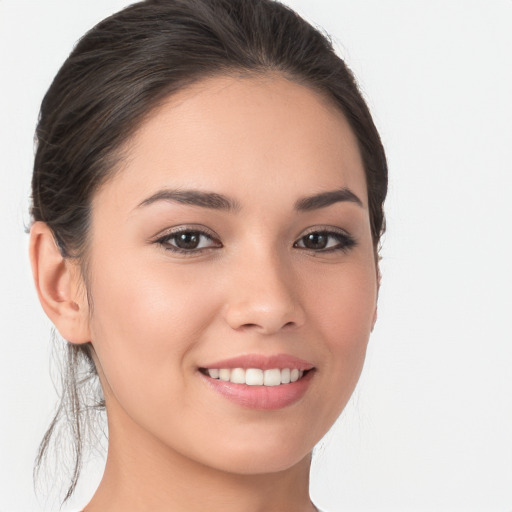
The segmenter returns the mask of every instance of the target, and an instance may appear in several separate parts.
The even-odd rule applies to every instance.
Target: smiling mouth
[[[264,370],[257,368],[221,368],[217,369],[211,368],[200,368],[199,371],[203,374],[213,379],[236,384],[244,384],[248,386],[269,386],[267,387],[286,385],[300,380],[312,370],[299,370],[295,368],[277,368]]]

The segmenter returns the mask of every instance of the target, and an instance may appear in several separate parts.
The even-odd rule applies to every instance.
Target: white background
[[[345,414],[316,454],[312,478],[312,495],[318,506],[331,511],[483,511],[512,511],[512,273],[511,269],[512,169],[512,0],[289,0],[289,4],[333,35],[337,48],[357,75],[386,145],[391,178],[387,207],[388,229],[383,252],[383,277],[379,316],[362,380]],[[36,447],[50,418],[56,398],[49,375],[49,325],[38,305],[29,272],[24,224],[30,222],[27,213],[33,149],[33,136],[39,104],[54,75],[75,42],[94,23],[128,3],[121,0],[0,0],[0,173],[1,251],[0,329],[3,364],[0,379],[0,512],[43,511],[32,492],[31,469]],[[100,473],[89,472],[88,480],[65,510],[74,510],[85,504]]]

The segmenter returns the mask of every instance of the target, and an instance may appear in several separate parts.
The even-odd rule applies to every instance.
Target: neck
[[[268,474],[234,474],[204,465],[188,458],[164,445],[132,422],[111,420],[109,414],[109,448],[105,471],[98,490],[83,512],[108,512],[122,510],[126,512],[149,510],[153,512],[197,512],[207,510],[221,510],[225,512],[284,512],[312,512],[316,510],[309,499],[309,474],[311,459],[311,453],[290,468]]]

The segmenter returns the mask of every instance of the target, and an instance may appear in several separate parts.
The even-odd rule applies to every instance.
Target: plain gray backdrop
[[[512,0],[288,0],[288,4],[333,35],[334,44],[356,74],[380,130],[389,159],[390,189],[387,205],[388,231],[384,241],[379,319],[372,337],[363,377],[344,415],[317,450],[312,473],[312,497],[319,507],[332,511],[451,511],[511,512],[512,508],[512,302],[511,239],[512,203]],[[50,326],[37,301],[30,275],[24,226],[29,223],[28,213],[34,132],[41,98],[76,40],[96,22],[130,2],[119,0],[0,0],[0,134],[1,288],[0,297],[2,368],[0,375],[0,512],[57,510],[56,502],[34,497],[30,478],[36,447],[52,414],[56,398],[49,371]],[[93,460],[75,497],[63,510],[76,510],[85,504],[101,474],[101,461]]]

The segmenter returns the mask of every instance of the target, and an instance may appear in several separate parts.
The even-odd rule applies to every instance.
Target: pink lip
[[[210,369],[220,369],[224,368],[228,369],[237,368],[258,368],[264,370],[279,368],[280,369],[291,368],[289,369],[308,370],[312,369],[314,365],[306,361],[287,354],[266,355],[256,354],[250,354],[206,364],[200,367]]]
[[[253,354],[215,362],[201,367],[218,369],[227,368],[258,368],[264,370],[277,368],[282,369],[286,368],[302,370],[310,370],[300,379],[292,383],[275,386],[252,386],[228,382],[212,378],[201,372],[197,372],[201,379],[208,387],[235,404],[245,408],[265,410],[273,410],[280,409],[293,404],[301,399],[307,391],[315,372],[312,364],[298,358],[284,354],[269,356]]]
[[[303,397],[307,390],[315,372],[312,370],[297,381],[292,383],[275,386],[251,386],[243,384],[237,384],[216,379],[211,378],[199,372],[197,373],[201,378],[210,388],[224,397],[240,406],[253,409],[270,410],[280,409],[290,405],[298,401]]]

